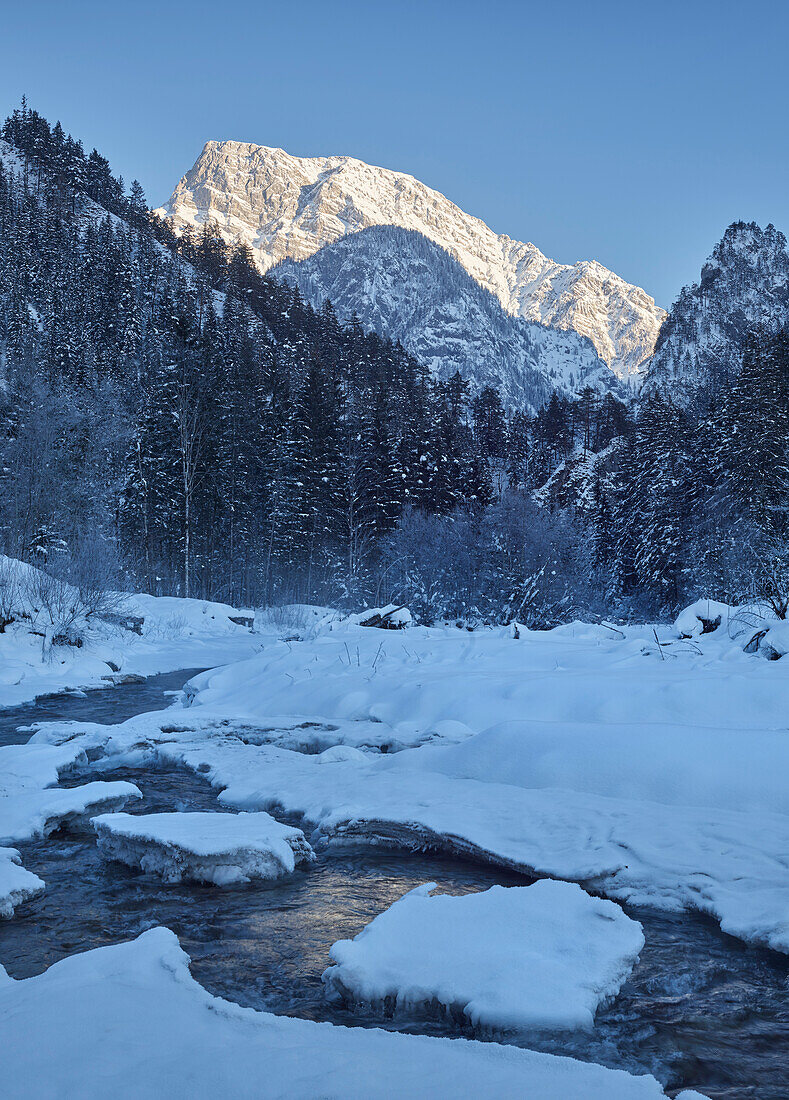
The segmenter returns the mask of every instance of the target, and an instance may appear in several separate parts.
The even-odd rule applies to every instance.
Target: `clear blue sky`
[[[142,182],[151,205],[162,203],[208,139],[235,139],[280,146],[298,155],[342,153],[411,173],[513,238],[530,240],[560,262],[594,257],[669,305],[681,285],[692,279],[727,224],[741,217],[789,230],[789,82],[787,78],[788,4],[776,2],[659,2],[460,0],[379,3],[350,0],[226,0],[160,3],[6,0],[0,7],[0,110],[6,115],[25,92],[32,106],[108,156],[116,172]]]

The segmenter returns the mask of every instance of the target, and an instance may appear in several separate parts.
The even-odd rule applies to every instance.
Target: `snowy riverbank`
[[[45,694],[89,689],[120,681],[129,676],[146,676],[185,668],[214,667],[248,657],[261,647],[262,639],[252,634],[253,612],[217,602],[129,593],[107,603],[115,608],[111,614],[82,616],[71,609],[79,604],[79,595],[67,585],[53,581],[54,593],[45,574],[26,564],[0,557],[1,583],[5,585],[6,617],[11,620],[0,634],[0,708],[16,706]],[[67,640],[58,642],[58,620],[68,619]]]
[[[615,899],[667,908],[695,908],[714,915],[727,932],[788,951],[789,875],[783,854],[789,845],[789,818],[784,777],[789,766],[789,688],[783,664],[748,654],[723,626],[686,643],[670,628],[632,627],[619,630],[577,623],[548,632],[481,630],[472,634],[449,627],[388,631],[362,627],[357,618],[324,617],[298,641],[275,642],[252,658],[194,677],[178,710],[142,715],[114,728],[91,724],[45,726],[32,741],[81,745],[101,768],[152,756],[197,770],[221,790],[221,803],[234,810],[282,810],[301,817],[328,840],[434,848],[584,884]]]
[[[310,842],[323,852],[343,843],[436,850],[580,884],[587,891],[638,907],[702,910],[740,938],[789,952],[789,872],[785,864],[789,824],[783,777],[789,764],[789,692],[784,663],[748,653],[728,625],[705,631],[694,613],[680,619],[675,628],[648,625],[614,628],[576,623],[548,632],[505,629],[462,631],[452,626],[382,630],[312,608],[301,630],[267,627],[265,650],[194,677],[174,706],[113,725],[81,722],[43,723],[27,746],[17,747],[17,770],[48,767],[51,780],[74,764],[108,780],[116,767],[162,763],[184,765],[213,783],[223,809],[299,817]],[[508,1073],[534,1096],[595,1095],[592,1078],[560,1082],[554,1073],[588,1074],[591,1067],[566,1070],[507,1052]],[[104,954],[94,962],[76,957],[58,965],[65,997],[78,996],[82,967],[104,966]],[[662,1095],[646,1078],[601,1083],[601,1096]],[[398,1056],[386,1039],[380,1053],[367,1032],[347,1040],[365,1064]],[[416,973],[406,975],[414,1004],[436,999],[443,973],[421,987]],[[279,1020],[276,1025],[296,1051],[312,1041],[302,1022]],[[430,1081],[438,1095],[450,1095],[454,1069],[443,1061]],[[143,938],[123,948],[132,954],[154,944],[149,960],[157,973],[163,941]],[[326,1032],[331,1061],[345,1047],[345,1032],[338,1027]],[[131,1002],[120,995],[107,1009],[126,1025]],[[16,982],[7,997],[32,997],[34,985]],[[204,1024],[185,1024],[186,1051]],[[518,1009],[524,1019],[541,1011],[535,998]],[[8,855],[10,890],[23,869]],[[43,809],[58,790],[36,788]],[[448,980],[464,999],[460,970]],[[336,1075],[333,1085],[347,1095],[345,1079]],[[376,975],[383,1001],[392,992]],[[341,984],[353,1000],[354,983],[344,978]],[[579,950],[583,953],[583,920],[578,923]],[[49,974],[33,980],[42,990]]]
[[[570,1096],[594,1100],[658,1100],[665,1094],[653,1076],[637,1076],[573,1060],[497,1044],[393,1034],[379,1030],[341,1027],[256,1012],[212,996],[189,975],[188,960],[171,931],[156,927],[133,941],[66,958],[38,977],[13,982],[0,968],[0,1018],[4,1038],[0,1059],[4,1096],[9,1100],[28,1100],[32,1081],[37,1095],[79,1096],[85,1100],[105,1100],[108,1094],[147,1099],[158,1096],[210,1100],[220,1096],[290,1100],[339,1097],[365,1100],[428,1095],[442,1098],[528,1096],[536,1100],[565,1100]],[[685,1100],[700,1094],[685,1091]]]

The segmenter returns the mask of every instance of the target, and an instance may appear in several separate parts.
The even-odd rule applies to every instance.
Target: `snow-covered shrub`
[[[308,624],[308,614],[310,609],[307,605],[297,604],[287,604],[276,606],[272,606],[266,609],[265,619],[280,631],[301,635],[306,631]]]
[[[34,616],[45,628],[50,638],[55,637],[71,637],[76,625],[82,618],[78,591],[61,576],[56,576],[36,568],[27,573],[24,580],[24,596],[27,603],[31,606]]]
[[[7,627],[13,623],[21,612],[19,574],[18,563],[9,558],[0,558],[0,633],[4,633]]]
[[[702,599],[696,601],[682,611],[675,621],[674,627],[680,637],[690,638],[713,632],[728,625],[739,609],[728,604],[709,599]]]
[[[82,645],[86,629],[93,620],[111,620],[122,613],[128,596],[116,590],[114,583],[117,575],[110,557],[101,547],[86,543],[44,568],[31,566],[20,562],[12,562],[16,578],[16,600],[25,617],[29,619],[35,631],[43,636],[45,647],[52,644]]]
[[[151,637],[158,637],[165,640],[173,640],[181,637],[188,632],[189,624],[188,620],[184,614],[180,613],[175,613],[163,619],[159,623],[155,623],[145,629]]]

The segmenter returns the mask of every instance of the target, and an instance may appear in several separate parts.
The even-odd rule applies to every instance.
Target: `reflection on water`
[[[222,889],[196,885],[171,886],[98,858],[92,832],[75,829],[21,847],[25,865],[46,880],[48,891],[19,910],[17,919],[0,923],[0,960],[15,978],[35,974],[66,954],[123,940],[159,923],[173,929],[192,958],[192,973],[209,991],[254,1008],[334,1022],[432,1034],[472,1034],[454,1021],[410,1015],[383,1020],[379,1014],[353,1012],[325,1000],[320,978],[334,940],[352,936],[405,891],[428,880],[453,893],[484,889],[495,883],[523,886],[531,880],[511,872],[428,854],[393,853],[361,848],[338,848],[320,852],[318,861],[279,884]],[[641,960],[615,1002],[599,1012],[594,1034],[580,1037],[508,1036],[507,1041],[656,1075],[672,1088],[695,1087],[712,1098],[782,1100],[789,1096],[789,1005],[787,1001],[787,961],[775,953],[750,948],[722,934],[713,922],[698,915],[631,911],[643,924],[647,941]],[[173,769],[121,770],[112,775],[138,783],[145,796],[130,812],[217,809],[215,795],[201,777]],[[93,694],[87,699],[61,698],[48,717],[117,721],[135,712],[128,693],[135,691],[138,710],[162,706],[161,691],[181,686],[188,672],[147,683]],[[0,714],[0,740],[5,724],[41,720],[27,715],[38,706]],[[101,705],[86,712],[98,694]]]

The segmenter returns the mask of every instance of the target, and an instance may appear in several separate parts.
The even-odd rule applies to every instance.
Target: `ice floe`
[[[297,864],[314,860],[314,853],[301,830],[281,824],[265,812],[233,814],[227,813],[193,812],[143,815],[112,813],[93,818],[99,850],[104,858],[119,861],[148,873],[157,874],[169,883],[193,880],[222,886],[258,880],[269,880],[292,873]]]
[[[0,845],[12,844],[40,836],[45,836],[65,824],[79,819],[92,812],[113,809],[141,796],[139,789],[131,783],[119,781],[92,781],[76,787],[62,788],[52,786],[57,780],[60,772],[80,760],[86,761],[82,746],[74,742],[63,746],[37,745],[0,747]],[[41,892],[44,886],[41,879],[20,867],[18,852],[0,846],[0,917],[10,917],[21,902]]]
[[[641,927],[612,902],[592,897],[571,883],[544,880],[527,887],[493,887],[485,891],[458,896],[433,894],[434,883],[415,888],[378,916],[352,940],[340,940],[329,951],[334,964],[322,976],[328,990],[348,1001],[368,1003],[394,1011],[435,1007],[462,1016],[475,1027],[494,1031],[591,1028],[597,1007],[612,1000],[626,980],[645,942]]]

